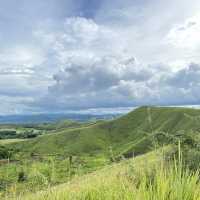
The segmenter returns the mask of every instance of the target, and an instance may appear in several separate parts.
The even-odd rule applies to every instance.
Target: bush
[[[12,149],[9,149],[4,146],[0,146],[0,159],[7,159],[12,157],[13,151]]]
[[[27,180],[27,178],[24,171],[20,171],[18,175],[18,182],[23,182]]]
[[[0,130],[0,139],[10,139],[18,137],[17,136],[16,130]]]
[[[191,170],[195,170],[195,171],[199,169],[200,163],[200,151],[199,151],[195,149],[188,149],[188,150],[184,152],[184,161],[189,168]]]

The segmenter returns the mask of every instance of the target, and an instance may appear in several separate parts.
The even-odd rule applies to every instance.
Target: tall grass
[[[199,173],[190,171],[183,166],[181,157],[181,153],[179,153],[178,159],[171,163],[164,161],[164,159],[152,158],[151,155],[145,156],[141,158],[137,158],[130,161],[125,161],[121,164],[115,164],[98,172],[83,176],[68,184],[48,189],[46,191],[24,197],[17,197],[14,199],[23,200],[98,200],[200,200],[200,192]]]

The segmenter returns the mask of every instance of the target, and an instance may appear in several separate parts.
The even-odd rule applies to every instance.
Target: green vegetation
[[[29,125],[25,125],[26,128],[31,128],[41,130],[45,130],[52,131],[66,129],[71,128],[75,128],[80,127],[84,125],[85,125],[85,124],[74,121],[68,120],[61,120],[61,121],[54,123],[47,123],[39,124]]]
[[[3,164],[0,168],[0,189],[3,195],[12,193],[13,187],[15,188],[17,194],[28,192],[35,192],[39,190],[44,189],[48,186],[48,187],[52,186],[69,181],[73,178],[98,169],[105,165],[105,160],[102,158],[98,158],[94,159],[89,157],[80,158],[76,157],[73,158],[72,163],[70,163],[69,158],[55,157],[49,156],[41,159],[36,157],[31,159],[17,160],[11,162]]]
[[[82,200],[120,200],[124,199],[129,200],[179,200],[200,200],[200,188],[198,172],[191,172],[188,170],[183,168],[182,160],[180,158],[172,162],[166,161],[164,151],[163,154],[160,148],[160,151],[156,151],[147,155],[121,162],[120,164],[115,164],[91,174],[76,178],[69,183],[57,187],[51,188],[45,191],[34,194],[18,197],[22,200],[35,200],[33,199],[42,200]]]
[[[3,159],[7,159],[11,158],[14,150],[11,149],[4,146],[0,146],[0,160]]]
[[[71,162],[70,160],[70,156],[62,154],[52,153],[41,154],[37,154],[37,152],[24,152],[24,149],[14,148],[17,143],[32,141],[31,137],[25,137],[28,139],[4,139],[0,140],[0,145],[4,145],[0,150],[0,193],[4,194],[10,192],[14,186],[19,193],[31,191],[35,191],[43,189],[47,186],[51,186],[68,181],[78,174],[81,175],[98,169],[108,163],[104,157],[98,157],[84,156],[85,157],[71,156]],[[51,135],[56,134],[56,131],[60,131],[64,129],[73,130],[80,127],[88,127],[95,123],[79,123],[66,120],[56,123],[51,124],[25,125],[1,125],[2,133],[4,129],[5,130],[13,130],[14,133],[17,134],[17,138],[24,133],[30,132],[42,131],[46,134]],[[12,144],[16,144],[13,146]]]
[[[20,128],[14,129],[6,129],[0,128],[0,140],[5,139],[14,139],[18,138],[20,139],[33,138],[38,136],[42,134],[42,132],[38,130],[34,129],[23,129],[25,128],[18,129]]]
[[[158,141],[163,144],[170,143],[175,139],[182,135],[199,132],[200,128],[200,123],[198,123],[198,118],[200,115],[200,110],[180,108],[168,108],[146,107],[142,107],[116,120],[101,122],[96,124],[84,127],[72,129],[65,129],[61,131],[58,130],[56,134],[46,135],[41,136],[34,139],[16,144],[15,147],[23,151],[41,154],[53,154],[55,153],[73,155],[79,155],[87,154],[91,155],[102,154],[109,154],[111,147],[114,154],[117,155],[123,154],[127,158],[133,151],[136,155],[145,153],[152,150]]]
[[[4,145],[8,144],[15,143],[27,140],[25,139],[1,139],[0,141],[0,145]]]
[[[87,126],[93,123],[81,123],[68,120],[64,120],[54,123],[33,124],[29,124],[13,125],[5,124],[0,125],[0,141],[3,139],[17,139],[15,138],[21,139],[25,139],[34,138],[38,136],[43,135],[47,133],[52,133],[63,130],[64,129],[70,129],[86,126]]]
[[[110,199],[136,199],[160,200],[159,195],[163,195],[162,200],[168,199],[193,200],[200,199],[199,191],[198,174],[200,159],[200,110],[180,108],[141,107],[118,119],[106,121],[101,121],[93,123],[79,123],[68,121],[64,121],[52,124],[45,124],[1,127],[5,130],[16,130],[17,134],[24,131],[43,132],[35,137],[26,137],[26,140],[16,140],[10,139],[0,143],[4,145],[8,152],[13,153],[8,156],[4,157],[0,161],[0,191],[3,197],[12,195],[23,196],[27,193],[40,191],[50,187],[50,189],[41,193],[37,196],[29,194],[27,197],[20,197],[20,199],[59,199],[89,199],[93,200]],[[176,150],[180,143],[183,156],[180,162],[180,151]],[[67,184],[55,187],[56,185],[67,182]],[[175,188],[173,182],[179,186]],[[164,153],[159,153],[162,148]],[[174,162],[174,157],[178,160]]]

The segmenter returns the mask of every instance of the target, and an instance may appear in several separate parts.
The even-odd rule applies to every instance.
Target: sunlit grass
[[[15,197],[15,199],[22,200],[99,200],[200,200],[200,186],[198,172],[192,172],[183,167],[181,157],[173,162],[166,162],[163,158],[162,153],[154,152],[128,161],[124,161],[118,164],[114,164],[91,174],[78,177],[71,182],[63,185],[47,189],[46,191],[39,192],[36,194],[31,194],[19,197]]]
[[[25,141],[28,139],[0,139],[0,145],[2,145],[14,143]]]

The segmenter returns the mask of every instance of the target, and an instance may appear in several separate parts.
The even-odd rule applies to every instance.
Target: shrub
[[[20,171],[18,175],[18,182],[23,182],[27,180],[27,178],[24,171]]]
[[[0,146],[0,159],[7,159],[11,157],[13,153],[13,150],[5,147],[6,146]]]

